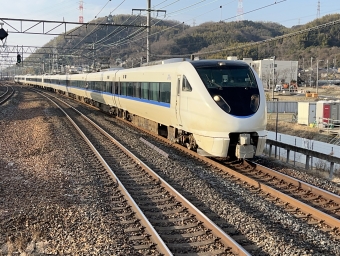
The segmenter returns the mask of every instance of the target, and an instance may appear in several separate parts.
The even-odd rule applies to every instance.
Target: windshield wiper
[[[223,90],[222,86],[210,80],[208,76],[207,75],[206,73],[206,77],[208,81],[211,85],[215,85],[216,86],[221,90]]]

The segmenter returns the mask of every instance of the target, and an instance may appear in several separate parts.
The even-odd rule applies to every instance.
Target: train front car
[[[190,129],[198,146],[197,152],[203,155],[219,157],[235,157],[239,159],[252,158],[256,155],[262,154],[265,144],[267,134],[266,129],[266,101],[263,88],[262,83],[254,70],[247,63],[240,61],[210,60],[190,61],[195,71],[187,73],[187,79],[193,88],[194,97],[188,97],[187,106],[189,115],[185,120],[189,121],[184,125],[191,128]]]

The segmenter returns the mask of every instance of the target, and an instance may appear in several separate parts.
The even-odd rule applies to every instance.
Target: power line
[[[243,16],[243,14],[246,14],[260,10],[274,5],[287,1],[288,0],[280,0],[282,1],[275,2],[271,4],[265,6],[252,10],[245,13],[240,14],[239,16],[239,14],[235,16],[231,17],[227,19],[222,20],[224,21],[228,20],[239,17],[241,15]]]
[[[252,10],[246,13],[248,13],[253,12],[258,10],[266,8],[276,4],[279,3],[286,1],[287,0],[281,0],[283,1],[273,3],[273,4],[268,5]],[[167,28],[163,30],[150,35],[151,36],[161,33],[170,29],[177,26],[181,25],[182,24],[178,24],[171,27]],[[196,18],[206,14],[212,11],[219,9],[220,8],[215,8],[211,10],[195,17],[193,18]],[[136,41],[141,40],[146,38],[144,37],[143,37],[139,39],[134,40]],[[225,20],[227,20],[237,17],[235,16],[227,19]],[[232,4],[230,3],[237,1],[235,0],[230,2],[227,4]],[[126,43],[121,43],[119,46],[120,46]],[[185,7],[181,9],[177,11],[187,8]],[[168,17],[170,16],[169,14]],[[201,0],[200,2],[202,2]],[[175,13],[174,11],[173,13]],[[189,21],[188,19],[187,21]],[[186,54],[185,56],[187,56]]]
[[[99,17],[98,16],[107,5],[111,0],[108,0],[107,2],[97,14],[96,16],[95,14],[95,18]]]
[[[225,48],[223,49],[212,51],[200,53],[195,53],[195,55],[204,55],[218,53],[224,51],[233,50],[250,47],[266,43],[273,42],[287,38],[301,34],[314,31],[323,28],[330,26],[336,25],[340,24],[340,19],[338,20],[337,20],[320,25],[310,28],[305,29],[295,32],[290,33],[285,35],[279,36],[272,38],[259,41],[258,42],[248,43],[238,46]],[[184,55],[182,56],[186,56],[188,55]]]

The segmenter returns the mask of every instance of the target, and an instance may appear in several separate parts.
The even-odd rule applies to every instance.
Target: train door
[[[115,101],[117,107],[121,109],[122,108],[119,95],[122,93],[120,91],[121,87],[120,89],[121,84],[120,77],[118,79],[118,83],[115,84],[115,86],[118,86],[114,89],[116,90]]]
[[[177,76],[177,81],[176,98],[176,104],[175,108],[177,121],[180,126],[182,126],[181,116],[180,115],[180,103],[181,87],[181,76]]]

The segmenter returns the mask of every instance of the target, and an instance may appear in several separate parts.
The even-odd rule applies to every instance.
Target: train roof
[[[218,60],[197,60],[191,61],[191,63],[195,68],[199,67],[203,67],[207,66],[211,67],[212,66],[236,66],[249,67],[249,65],[245,62],[237,60],[222,60],[224,59]]]

